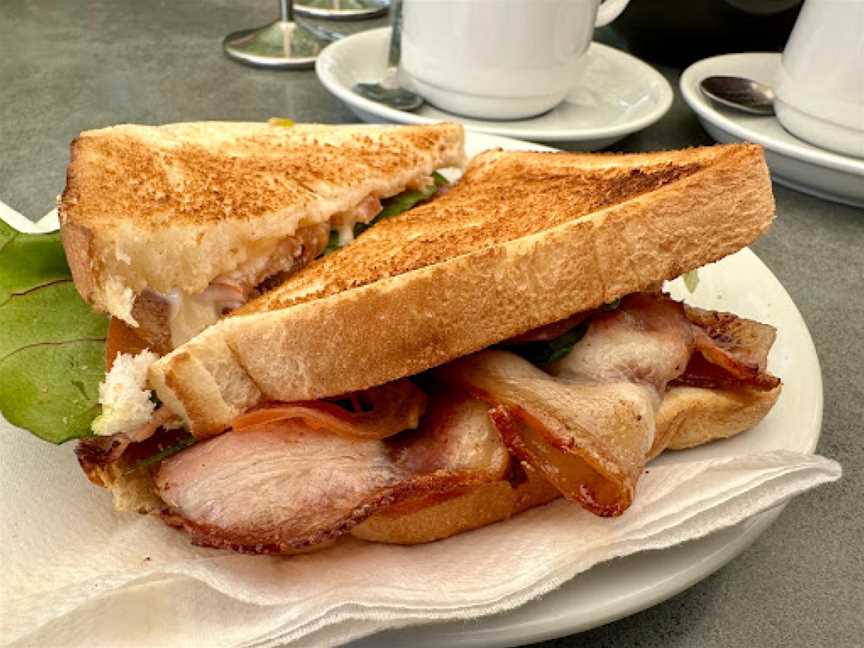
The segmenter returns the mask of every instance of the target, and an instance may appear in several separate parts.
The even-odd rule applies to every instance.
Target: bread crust
[[[529,478],[515,485],[505,479],[475,487],[453,498],[405,514],[382,512],[374,515],[351,530],[351,535],[366,541],[408,545],[425,543],[441,539],[507,519],[521,512],[547,503],[559,497],[561,493],[526,465],[524,469]]]
[[[425,258],[403,258],[413,237],[423,235],[423,219],[435,215],[461,229],[450,253],[464,251],[465,230],[476,222],[486,236],[507,214],[518,222],[519,194],[498,213],[477,206],[460,212],[460,197],[447,201],[456,190],[427,206],[380,224],[353,244],[349,254],[326,257],[287,281],[282,287],[211,328],[151,366],[150,379],[160,398],[182,415],[196,437],[218,433],[261,398],[292,401],[334,396],[412,375],[580,311],[588,310],[721,258],[745,246],[768,228],[775,214],[770,179],[760,146],[732,145],[650,155],[591,155],[562,153],[486,153],[472,160],[462,192],[480,196],[485,188],[548,172],[573,173],[573,192],[559,183],[553,197],[532,196],[527,204],[538,210],[544,204],[556,225],[546,228],[541,220],[533,225],[538,231],[522,236],[518,225],[490,245],[480,237],[469,253],[440,257],[448,241],[444,233],[431,243]],[[618,203],[614,190],[602,209],[569,219],[568,214],[585,210],[568,202],[586,194],[586,184],[614,175],[626,187],[634,171],[648,176],[656,166],[659,185]],[[327,294],[327,267],[340,267],[338,258],[366,260],[356,271],[369,281],[353,288],[351,277],[332,294]],[[420,266],[398,274],[383,261],[363,255],[366,245],[381,254]]]
[[[233,270],[246,260],[256,243],[275,241],[293,235],[297,227],[328,220],[333,214],[353,208],[371,193],[383,198],[401,192],[410,181],[427,175],[439,168],[461,164],[464,156],[462,127],[453,123],[424,126],[316,125],[274,126],[263,123],[200,122],[158,126],[123,125],[81,133],[72,143],[66,185],[59,204],[61,234],[73,277],[82,297],[98,309],[130,321],[131,299],[147,287],[164,295],[176,289],[191,295],[203,291],[214,277]]]
[[[709,389],[681,386],[668,389],[656,419],[657,430],[655,444],[650,456],[654,457],[664,449],[680,450],[698,446],[716,440],[731,437],[753,427],[766,416],[776,402],[782,390],[782,384],[768,391],[750,388],[728,389]]]

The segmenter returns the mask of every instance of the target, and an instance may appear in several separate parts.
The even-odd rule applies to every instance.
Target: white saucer
[[[352,87],[357,82],[377,81],[385,75],[390,28],[380,28],[349,36],[330,45],[320,55],[316,64],[316,71],[321,82],[331,93],[341,100],[363,121],[423,124],[444,121],[459,121],[472,131],[542,142],[573,142],[576,150],[596,150],[607,146],[656,122],[668,111],[673,98],[673,92],[667,81],[653,68],[631,55],[598,43],[593,43],[586,54],[589,59],[583,78],[563,103],[539,117],[516,121],[486,121],[466,118],[439,110],[428,104],[413,112],[400,111],[369,100],[353,92]]]
[[[825,150],[799,139],[786,131],[774,117],[759,117],[716,106],[703,95],[697,86],[701,80],[711,75],[730,75],[747,77],[771,85],[780,62],[780,53],[744,53],[718,56],[699,61],[686,69],[680,80],[680,87],[684,100],[696,113],[707,132],[718,142],[750,141],[765,146],[766,158],[774,180],[779,183],[822,198],[858,207],[864,207],[864,160]]]

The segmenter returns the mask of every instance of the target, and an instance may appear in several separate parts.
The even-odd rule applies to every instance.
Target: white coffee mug
[[[560,103],[577,82],[584,66],[584,54],[591,42],[594,28],[610,23],[624,10],[627,0],[568,0],[403,0],[402,49],[400,68],[400,81],[423,96],[428,102],[444,110],[466,116],[489,119],[518,119],[538,115]]]
[[[775,110],[778,119],[787,130],[800,138],[827,149],[864,158],[864,0],[806,0],[782,56],[782,61],[775,80]]]

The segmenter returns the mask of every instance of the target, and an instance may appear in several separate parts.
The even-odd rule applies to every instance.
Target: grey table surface
[[[651,609],[591,631],[538,644],[545,646],[704,646],[864,646],[864,437],[864,324],[864,211],[842,206],[775,185],[778,218],[775,227],[752,247],[784,284],[802,312],[814,338],[824,374],[825,406],[819,453],[839,461],[846,471],[843,480],[797,498],[761,538],[732,563],[683,593]],[[0,5],[0,199],[35,221],[51,209],[64,183],[69,141],[81,130],[123,122],[154,123],[202,120],[260,120],[285,115],[298,121],[353,122],[355,117],[319,84],[313,72],[254,71],[225,59],[219,45],[226,32],[266,22],[276,13],[276,3],[245,0],[172,1],[98,0],[4,0]],[[676,87],[680,69],[660,68],[676,90],[674,107],[659,123],[614,145],[613,150],[642,151],[707,144],[711,141],[681,99]],[[327,25],[346,32],[382,25],[382,21]]]

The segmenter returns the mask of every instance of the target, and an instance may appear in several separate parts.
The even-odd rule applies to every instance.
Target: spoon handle
[[[388,68],[397,68],[401,58],[401,41],[402,19],[402,0],[391,0],[390,4],[391,34],[388,55]]]

